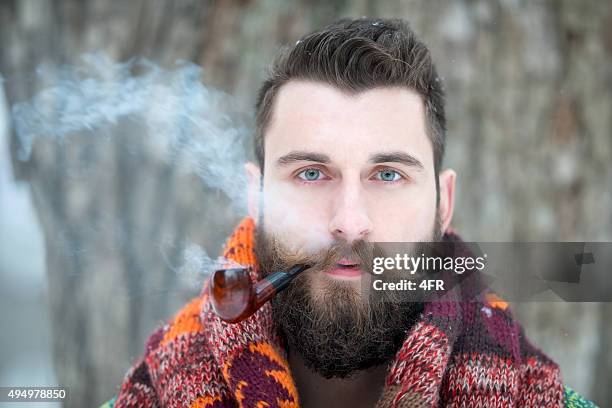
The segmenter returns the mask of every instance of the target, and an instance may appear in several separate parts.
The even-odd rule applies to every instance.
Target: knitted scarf
[[[512,318],[506,303],[490,292],[481,292],[473,299],[466,301],[462,288],[449,289],[446,301],[428,303],[416,324],[407,331],[406,338],[390,366],[377,407],[509,407],[564,407],[564,391],[558,366],[528,342],[519,324]],[[144,355],[128,372],[115,402],[115,407],[189,407],[196,408],[229,407],[299,407],[299,396],[271,316],[271,306],[267,304],[251,317],[237,324],[229,324],[219,319],[211,308],[205,284],[201,294],[184,307],[174,318],[151,335],[146,344]],[[244,265],[256,265],[253,249],[254,223],[252,218],[244,218],[227,242],[224,252],[225,257]],[[468,249],[454,233],[448,232],[444,238],[458,244],[458,254]],[[258,279],[254,270],[252,278]]]

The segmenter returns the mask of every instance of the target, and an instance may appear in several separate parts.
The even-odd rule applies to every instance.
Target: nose
[[[340,190],[334,203],[333,215],[329,225],[329,229],[334,238],[343,240],[349,243],[360,239],[364,239],[371,234],[373,226],[368,214],[367,207],[360,186],[346,183]]]

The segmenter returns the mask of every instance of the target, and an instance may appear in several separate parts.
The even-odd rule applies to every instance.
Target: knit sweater
[[[426,305],[416,324],[408,330],[404,341],[390,365],[377,407],[595,407],[563,384],[559,368],[556,364],[528,341],[521,326],[514,320],[506,302],[487,290],[468,294],[460,284],[447,292],[447,298]],[[237,324],[230,324],[218,319],[211,307],[206,283],[200,295],[187,304],[166,324],[153,333],[146,343],[144,355],[128,370],[117,397],[106,403],[104,407],[180,407],[203,408],[242,407],[299,407],[299,394],[292,377],[283,347],[272,320],[271,306],[267,304],[249,318]],[[252,279],[258,279],[253,244],[255,224],[251,218],[244,218],[225,245],[224,257],[244,265],[253,266]],[[469,250],[455,233],[447,233],[444,239],[457,243],[460,253]]]

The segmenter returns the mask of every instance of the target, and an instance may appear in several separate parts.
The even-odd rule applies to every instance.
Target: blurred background
[[[446,164],[459,173],[454,225],[467,241],[612,241],[612,6],[608,0],[390,1],[170,0],[4,0],[0,4],[0,386],[64,385],[70,388],[69,407],[95,406],[114,396],[129,365],[142,354],[145,337],[199,291],[203,277],[183,266],[204,253],[216,257],[233,226],[242,216],[238,181],[230,191],[214,180],[223,180],[226,162],[229,175],[234,175],[241,162],[251,157],[249,128],[256,91],[278,47],[340,17],[405,17],[430,48],[447,91],[448,134]],[[603,407],[612,406],[612,305],[607,303],[532,302],[513,305],[533,342],[560,364],[566,383]],[[112,64],[143,56],[149,63],[122,68]],[[43,105],[32,103],[47,88],[59,92],[46,94]],[[206,123],[194,118],[200,111],[211,117]],[[86,53],[104,56],[83,62]],[[129,78],[137,78],[136,87],[127,86]],[[89,69],[98,82],[87,82]],[[175,125],[163,127],[166,117]],[[115,99],[105,97],[116,90]]]

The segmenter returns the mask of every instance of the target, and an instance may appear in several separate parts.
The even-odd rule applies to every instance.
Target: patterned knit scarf
[[[564,407],[564,391],[558,366],[528,342],[522,329],[510,314],[506,303],[488,291],[466,303],[464,289],[454,288],[448,291],[448,301],[428,303],[418,321],[410,330],[390,367],[377,407],[509,407]],[[299,406],[298,393],[271,317],[271,306],[267,304],[249,319],[237,324],[229,324],[220,320],[211,309],[205,284],[202,294],[188,304],[167,324],[157,330],[147,341],[144,356],[128,372],[114,407],[270,407],[287,408]],[[226,244],[224,256],[241,264],[255,265],[253,248],[254,224],[252,219],[244,218]],[[456,235],[447,232],[445,239],[457,243],[459,255],[467,249]]]

